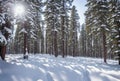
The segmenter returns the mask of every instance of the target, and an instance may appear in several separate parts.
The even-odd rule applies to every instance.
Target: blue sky
[[[85,22],[85,18],[84,14],[87,8],[85,6],[86,2],[87,4],[86,0],[74,0],[73,5],[75,5],[77,10],[80,17],[80,24],[84,23]]]

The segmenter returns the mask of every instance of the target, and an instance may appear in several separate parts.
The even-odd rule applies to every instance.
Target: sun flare
[[[19,16],[18,15],[20,16],[23,15],[25,11],[24,6],[20,4],[16,4],[14,10],[15,16]]]

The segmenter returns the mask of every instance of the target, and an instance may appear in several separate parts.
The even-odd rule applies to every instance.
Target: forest
[[[20,0],[0,0],[0,54],[3,60],[4,58],[5,60],[5,51],[7,55],[8,54],[27,54],[25,53],[34,54],[48,54],[53,55],[56,57],[59,55],[63,56],[61,57],[71,56],[75,57],[79,56],[88,57],[103,58],[105,63],[107,63],[107,59],[117,59],[120,65],[120,0],[87,0],[87,4],[86,5],[87,9],[85,13],[85,22],[86,23],[82,24],[79,22],[80,18],[76,9],[75,5],[72,5],[73,0]],[[24,9],[25,9],[23,14],[18,14],[13,12],[16,5],[23,5]],[[20,9],[19,12],[21,11]]]

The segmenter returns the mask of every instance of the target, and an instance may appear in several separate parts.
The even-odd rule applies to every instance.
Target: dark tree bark
[[[55,57],[59,56],[58,55],[58,51],[57,42],[57,31],[54,31],[54,47]]]
[[[104,62],[107,63],[106,58],[107,60],[107,52],[106,43],[106,39],[105,30],[103,28],[102,32],[103,38],[103,52],[104,58]]]
[[[2,45],[1,47],[0,45],[0,52],[1,54],[0,55],[3,61],[4,60],[5,60],[6,49],[6,45]],[[10,20],[9,22],[8,19],[5,19],[5,24],[2,24],[2,30],[6,30],[3,28],[7,27],[8,28],[12,27],[11,26]],[[6,31],[4,31],[3,34],[6,39],[7,41],[8,39],[9,33]]]
[[[119,48],[120,50],[119,44],[120,46],[120,41],[119,43],[120,39],[120,21],[117,21],[118,29],[117,28],[119,37],[117,41],[118,50]],[[120,66],[120,52],[118,52],[118,63]]]
[[[24,33],[24,56],[26,54],[26,50],[27,46],[26,45],[27,43],[26,38],[27,40],[26,33]]]
[[[61,29],[62,33],[62,56],[64,59],[65,53],[65,47],[63,46],[65,46],[64,42],[65,43],[64,30],[65,32],[64,22],[65,24],[64,17],[63,15],[61,17],[61,27],[62,31]],[[63,10],[62,14],[63,14],[65,14],[65,9],[64,11],[65,6],[64,8],[64,2],[65,4],[64,0],[62,0],[63,2],[62,6]]]
[[[24,36],[24,53],[23,57],[24,59],[28,59],[28,56],[26,55],[28,51],[27,46],[27,34],[26,30],[27,28],[25,27],[28,27],[27,23],[28,25],[28,22],[26,20],[24,23],[24,30],[25,28]]]

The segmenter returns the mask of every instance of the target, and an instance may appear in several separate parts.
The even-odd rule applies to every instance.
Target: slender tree
[[[47,53],[52,54],[54,54],[56,58],[58,55],[58,45],[57,40],[58,42],[57,38],[59,25],[59,19],[58,21],[59,17],[58,19],[59,12],[59,8],[58,10],[59,4],[58,6],[59,1],[53,0],[49,0],[47,1],[46,10],[46,14],[45,15],[47,27],[46,30],[46,43],[47,47],[46,45],[47,51]]]
[[[78,32],[79,24],[78,20],[79,22],[79,17],[77,13],[77,11],[74,5],[72,8],[70,22],[70,40],[69,38],[70,42],[69,41],[70,45],[70,47],[69,45],[72,56],[77,56],[78,54],[77,55],[78,47]]]

